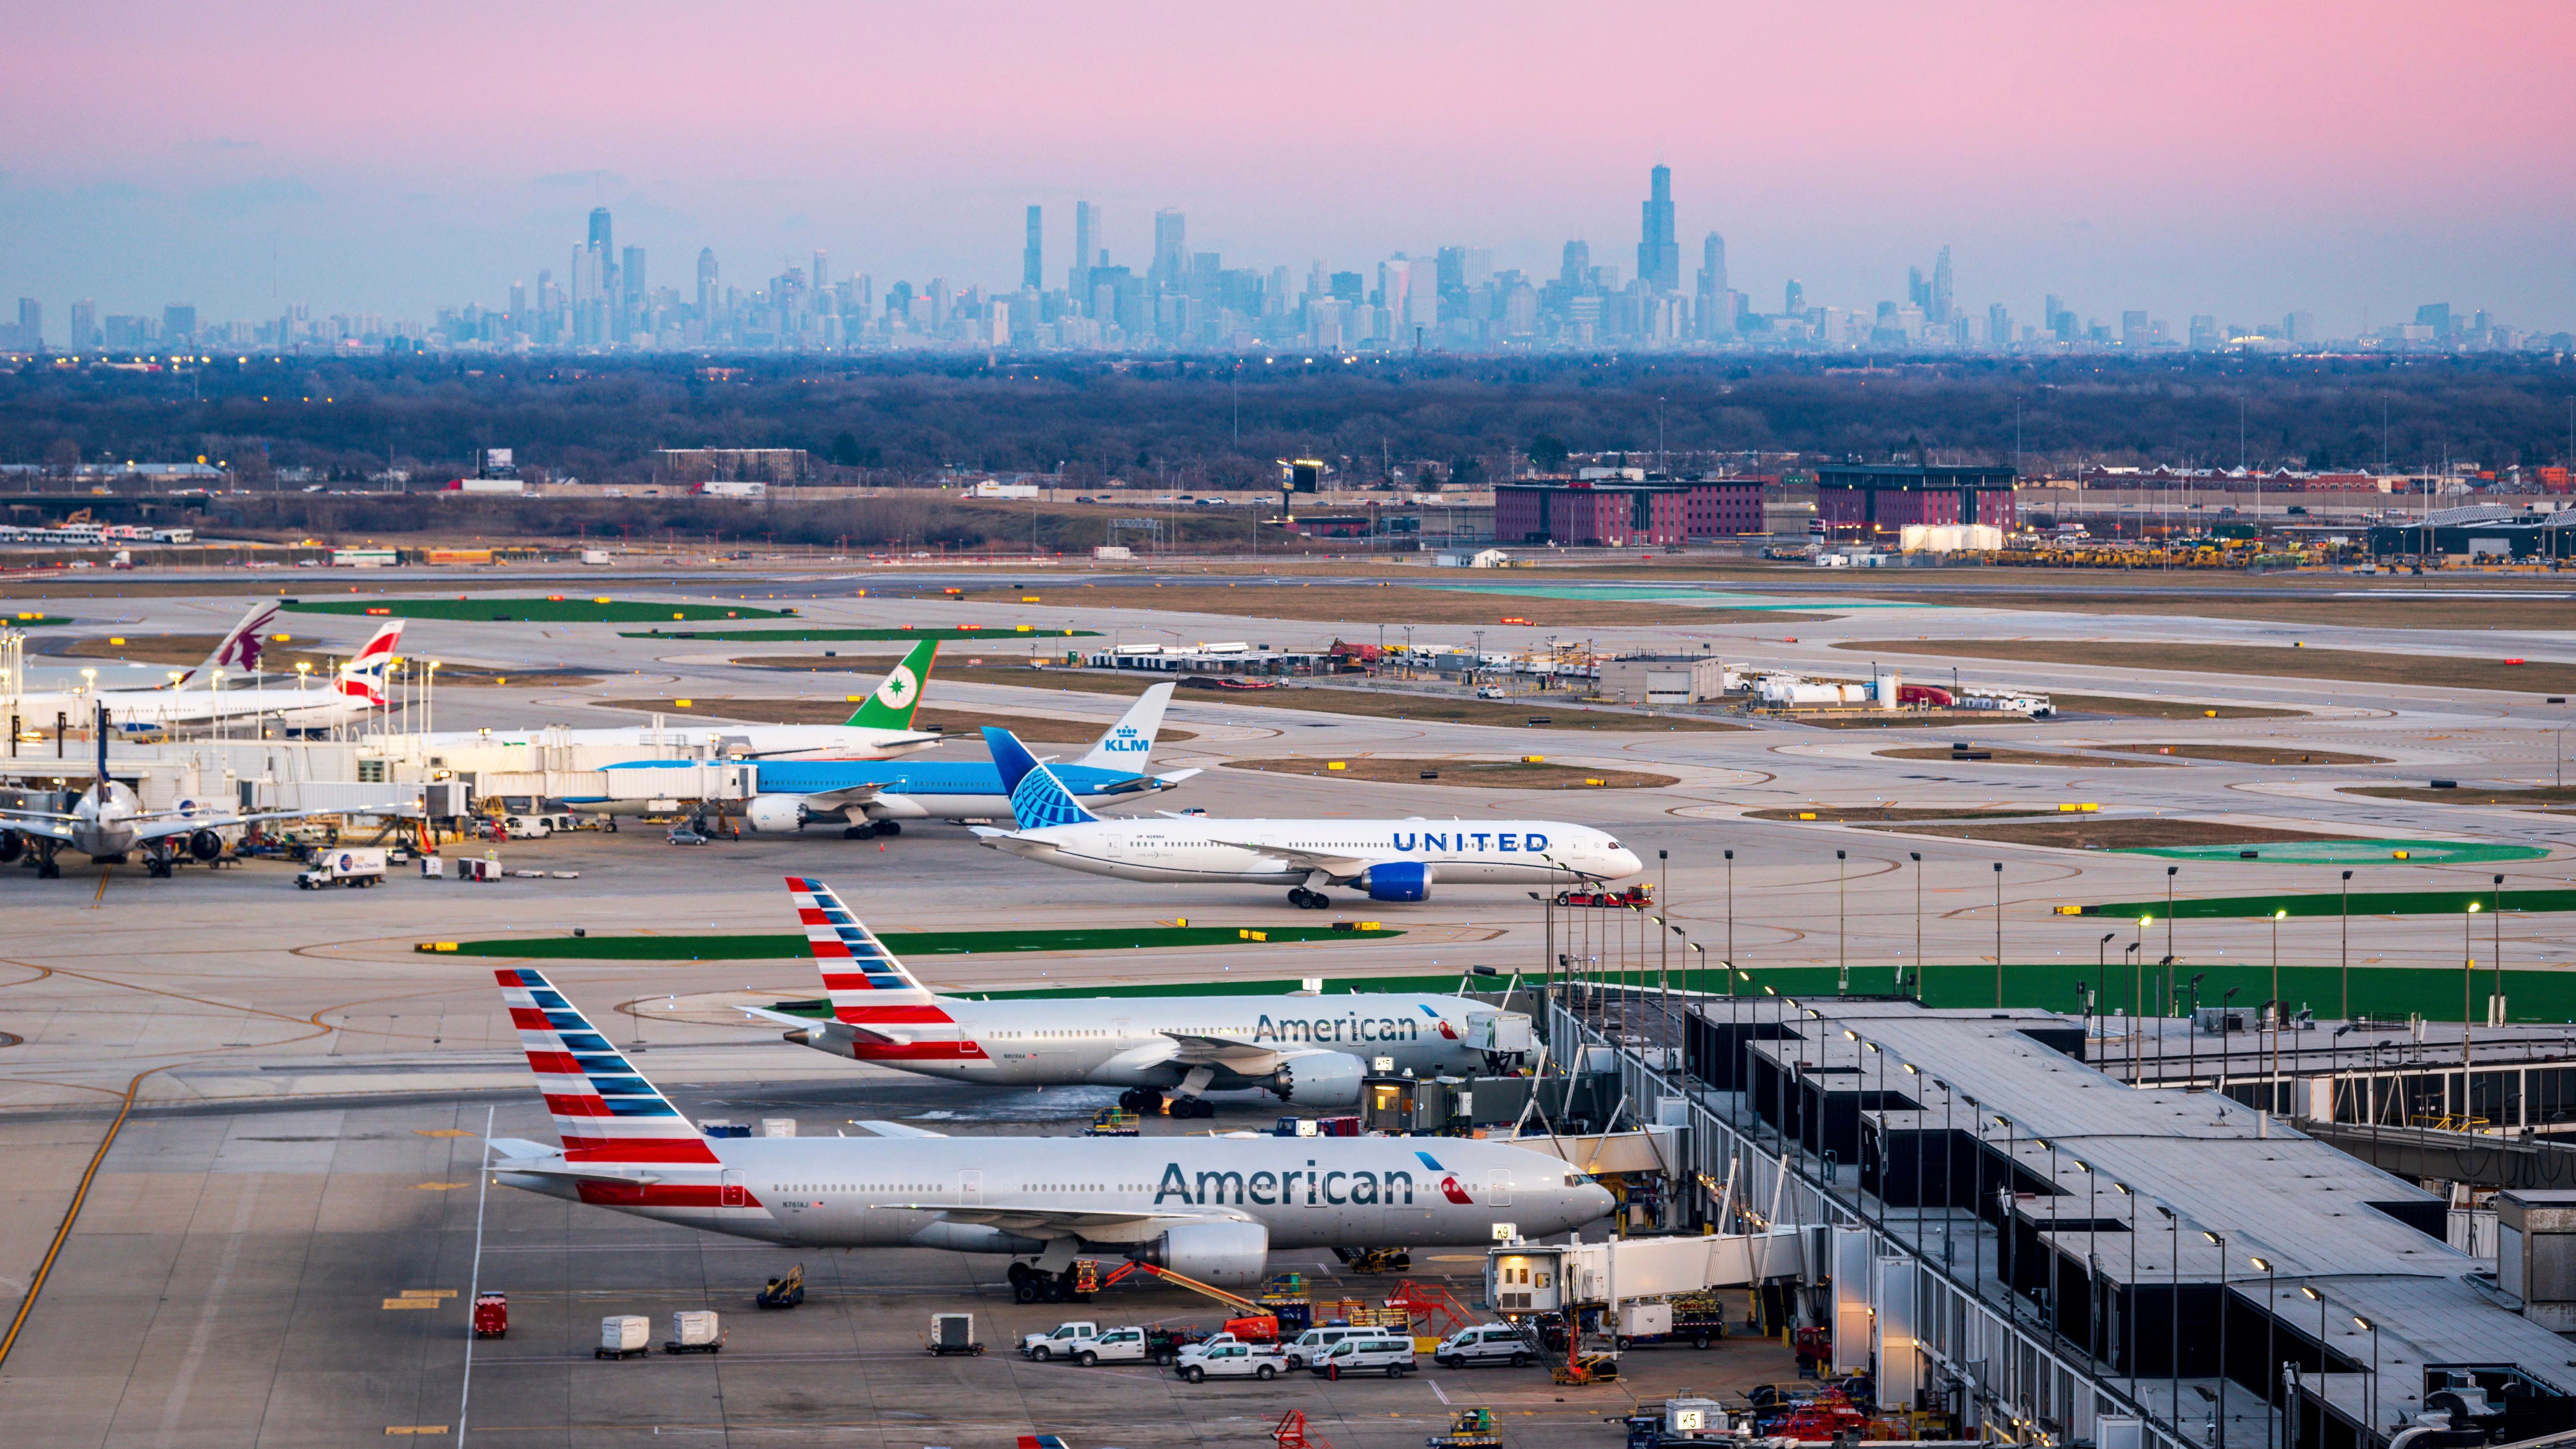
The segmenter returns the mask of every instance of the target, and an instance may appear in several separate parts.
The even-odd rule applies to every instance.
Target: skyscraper
[[[1802,284],[1794,278],[1787,281],[1784,288],[1784,315],[1803,316],[1806,310]]]
[[[97,320],[97,307],[94,299],[83,298],[71,304],[69,311],[69,328],[68,347],[75,349],[97,348],[103,344]]]
[[[1189,263],[1186,241],[1184,213],[1174,208],[1156,211],[1154,222],[1154,256],[1146,279],[1149,286],[1169,290],[1179,290],[1186,281]]]
[[[1650,198],[1643,204],[1642,238],[1638,248],[1638,278],[1649,286],[1663,293],[1677,291],[1680,276],[1669,168],[1659,164],[1651,170]]]
[[[1588,243],[1580,240],[1570,240],[1565,244],[1562,255],[1560,281],[1567,288],[1582,288],[1589,284],[1590,263]]]
[[[620,277],[623,295],[631,305],[639,302],[647,290],[646,250],[639,246],[628,246],[623,250]]]
[[[1099,242],[1100,210],[1095,204],[1085,201],[1076,203],[1074,229],[1074,254],[1069,276],[1069,290],[1076,299],[1088,299],[1090,295],[1089,274],[1094,267],[1102,264]]]
[[[592,251],[604,259],[613,254],[611,213],[603,206],[596,208],[590,213],[588,227],[588,244]]]
[[[1954,320],[1953,299],[1953,281],[1950,246],[1944,244],[1937,257],[1931,282],[1928,312],[1929,320],[1936,324],[1946,324]]]
[[[717,296],[716,290],[719,276],[717,260],[712,248],[702,248],[696,267],[697,310],[701,322],[712,326]]]
[[[43,337],[42,306],[38,299],[22,297],[18,303],[18,327],[21,335],[20,345],[31,351],[41,350]]]
[[[812,285],[817,295],[830,289],[828,254],[825,250],[817,248],[812,252]]]
[[[1029,205],[1026,210],[1026,235],[1024,247],[1022,288],[1034,292],[1043,290],[1042,257],[1042,208],[1038,205]]]

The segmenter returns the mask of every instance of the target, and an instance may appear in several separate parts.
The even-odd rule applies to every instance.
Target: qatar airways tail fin
[[[231,630],[224,635],[201,663],[180,678],[172,688],[179,691],[206,687],[206,683],[218,670],[232,676],[257,673],[264,643],[261,634],[277,617],[278,605],[270,600],[253,604]]]

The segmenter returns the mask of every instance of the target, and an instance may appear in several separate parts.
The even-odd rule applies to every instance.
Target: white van
[[[1335,1379],[1351,1374],[1380,1373],[1389,1378],[1397,1378],[1416,1369],[1414,1342],[1410,1336],[1391,1334],[1383,1330],[1373,1330],[1364,1334],[1347,1338],[1331,1346],[1311,1365],[1314,1373]]]
[[[1457,1368],[1488,1364],[1506,1364],[1512,1367],[1524,1367],[1533,1361],[1527,1342],[1519,1331],[1507,1323],[1489,1323],[1460,1329],[1441,1342],[1433,1354],[1434,1362],[1442,1367]]]
[[[1284,1348],[1290,1368],[1308,1369],[1333,1346],[1348,1338],[1362,1336],[1380,1336],[1377,1329],[1340,1325],[1310,1328]]]

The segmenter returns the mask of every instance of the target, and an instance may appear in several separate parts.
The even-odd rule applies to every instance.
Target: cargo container
[[[697,1311],[677,1311],[672,1314],[671,1338],[664,1344],[664,1352],[674,1354],[689,1352],[721,1353],[725,1338],[718,1312],[701,1310]]]
[[[595,1358],[623,1358],[643,1356],[650,1352],[650,1320],[642,1315],[605,1316],[601,1322],[600,1344],[595,1351]]]

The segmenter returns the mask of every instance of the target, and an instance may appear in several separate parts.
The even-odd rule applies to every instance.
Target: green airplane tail
[[[890,672],[846,722],[850,727],[911,731],[914,714],[935,662],[938,642],[934,639],[918,642]]]

